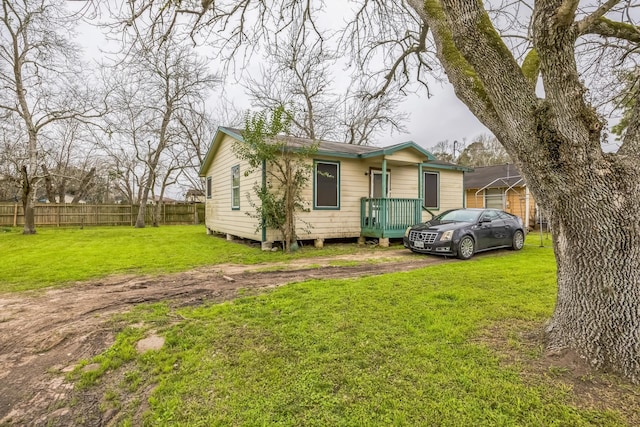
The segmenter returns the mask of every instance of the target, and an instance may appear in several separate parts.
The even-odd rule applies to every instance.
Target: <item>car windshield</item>
[[[481,211],[461,210],[452,210],[444,213],[434,218],[434,220],[437,220],[441,222],[476,222]]]

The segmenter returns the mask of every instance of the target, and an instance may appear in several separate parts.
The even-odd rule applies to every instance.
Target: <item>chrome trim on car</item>
[[[433,244],[436,240],[438,234],[437,232],[417,231],[412,230],[409,234],[409,241],[422,241],[428,244]]]

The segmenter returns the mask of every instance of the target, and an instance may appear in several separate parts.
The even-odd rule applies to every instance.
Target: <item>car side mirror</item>
[[[480,222],[483,223],[489,223],[493,221],[491,219],[487,217],[482,217],[484,218],[481,218]]]

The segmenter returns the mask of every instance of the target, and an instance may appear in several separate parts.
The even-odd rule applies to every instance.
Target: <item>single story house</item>
[[[465,203],[468,208],[497,208],[521,217],[526,225],[532,228],[535,224],[536,205],[524,179],[514,164],[502,164],[493,166],[477,167],[464,175]]]
[[[346,238],[378,238],[381,245],[388,244],[388,239],[402,237],[408,226],[431,218],[429,211],[435,213],[464,206],[463,174],[470,169],[438,160],[422,147],[411,141],[383,148],[313,140],[279,135],[278,139],[293,149],[317,144],[317,149],[308,161],[312,168],[311,184],[303,191],[308,211],[298,213],[301,222],[296,226],[299,240],[315,240],[318,247],[325,239]],[[265,182],[266,171],[260,169],[249,174],[249,164],[237,157],[233,145],[243,141],[241,130],[219,126],[201,167],[200,176],[206,178],[206,225],[208,233],[222,233],[228,236],[260,241],[265,249],[282,239],[277,230],[258,229],[258,221],[249,215],[256,213],[247,197],[254,203],[257,198],[253,192],[254,185]]]

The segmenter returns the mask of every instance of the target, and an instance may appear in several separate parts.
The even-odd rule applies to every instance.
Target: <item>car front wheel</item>
[[[458,245],[458,252],[457,254],[460,259],[466,260],[472,257],[474,253],[474,245],[475,247],[474,240],[469,236],[464,236],[460,241]]]
[[[520,250],[523,248],[524,244],[524,235],[522,231],[520,230],[516,230],[513,236],[512,243],[512,249],[515,250]]]

